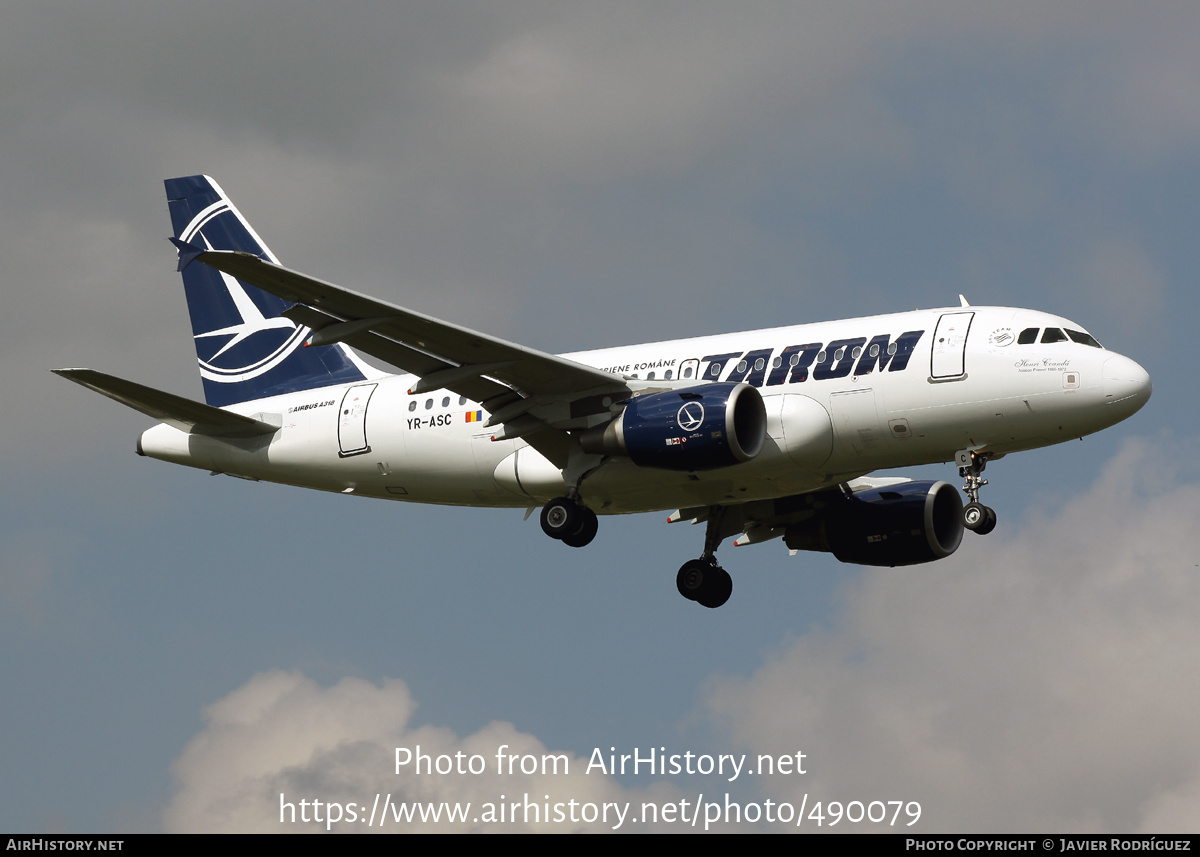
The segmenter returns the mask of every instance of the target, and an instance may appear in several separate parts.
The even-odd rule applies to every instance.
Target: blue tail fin
[[[291,304],[202,264],[186,265],[182,274],[193,330],[195,345],[207,403],[219,407],[285,393],[365,380],[364,367],[343,345],[308,349],[302,347],[310,330],[280,316]],[[212,178],[200,175],[165,180],[165,185],[175,238],[209,249],[245,251],[277,264],[274,256]]]

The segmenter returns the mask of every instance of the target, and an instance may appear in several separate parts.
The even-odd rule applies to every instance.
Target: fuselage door
[[[690,359],[680,362],[677,378],[680,380],[692,380],[696,379],[699,371],[699,361],[696,359]]]
[[[338,427],[339,457],[347,457],[371,451],[366,438],[365,423],[368,404],[377,384],[371,383],[350,387],[344,395],[340,409]]]
[[[931,377],[936,380],[949,380],[965,377],[965,349],[968,333],[974,313],[970,312],[944,313],[940,318],[935,331],[932,352]]]

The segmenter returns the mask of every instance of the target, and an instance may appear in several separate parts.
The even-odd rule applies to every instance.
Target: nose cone
[[[1114,354],[1106,359],[1103,365],[1103,385],[1104,399],[1107,407],[1120,411],[1122,419],[1138,411],[1149,399],[1152,389],[1151,379],[1147,372],[1136,362],[1123,356]]]

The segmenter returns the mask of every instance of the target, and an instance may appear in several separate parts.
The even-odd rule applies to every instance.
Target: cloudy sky
[[[0,245],[6,306],[0,317],[0,463],[5,487],[0,562],[0,831],[279,830],[279,799],[489,801],[526,794],[599,803],[694,800],[698,793],[744,801],[919,801],[918,831],[1193,831],[1199,826],[1200,486],[1193,351],[1200,188],[1200,14],[1194,3],[557,3],[59,2],[11,0],[0,12]],[[1080,443],[1008,457],[987,471],[1000,526],[934,566],[864,570],[770,544],[721,552],[736,592],[720,611],[703,611],[674,592],[674,570],[701,549],[702,532],[653,515],[605,520],[590,549],[569,552],[516,512],[407,507],[219,478],[132,455],[144,418],[50,375],[51,367],[87,366],[200,399],[161,180],[201,172],[215,176],[285,264],[373,295],[552,352],[775,325],[970,302],[1033,307],[1067,316],[1151,371],[1155,397],[1134,419]],[[805,756],[805,775],[741,777],[584,774],[594,751]],[[567,756],[571,774],[418,776],[393,770],[395,747]],[[549,824],[548,829],[608,829],[600,822]],[[917,473],[958,483],[952,466]]]

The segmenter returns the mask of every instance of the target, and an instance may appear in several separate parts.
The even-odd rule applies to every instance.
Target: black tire
[[[986,535],[994,530],[997,522],[997,516],[994,510],[989,507],[984,507],[985,511],[985,519],[983,523],[974,530],[978,535]]]
[[[705,579],[709,574],[713,566],[701,560],[690,560],[682,565],[677,574],[677,588],[680,594],[688,600],[695,601],[703,588]]]
[[[561,540],[568,546],[579,548],[588,545],[595,537],[598,531],[598,520],[596,514],[586,507],[578,507],[581,514],[581,519],[579,528],[575,533],[563,536]]]
[[[582,523],[581,507],[569,498],[561,497],[547,502],[543,507],[540,518],[541,527],[546,535],[552,538],[561,540],[578,532]]]
[[[713,566],[715,573],[710,575],[703,595],[696,601],[706,608],[715,609],[726,603],[732,594],[733,584],[731,576],[722,568],[718,566]]]
[[[714,563],[698,559],[689,561],[682,566],[677,574],[677,589],[682,596],[698,603],[713,610],[727,602],[732,592],[732,579],[726,571]]]
[[[963,525],[966,529],[977,532],[986,524],[988,507],[984,506],[977,502],[969,502],[963,508],[962,515]]]

